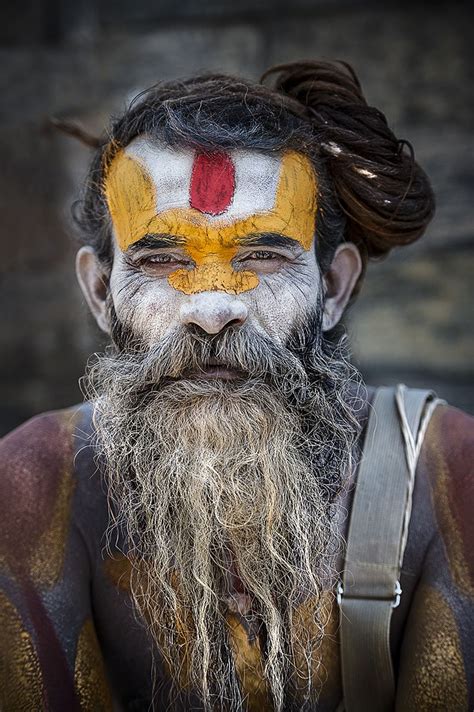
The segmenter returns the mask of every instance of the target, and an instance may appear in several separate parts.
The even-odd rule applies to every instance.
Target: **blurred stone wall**
[[[397,382],[432,387],[456,405],[474,412],[472,301],[474,262],[472,189],[474,185],[473,106],[473,9],[471,3],[440,2],[380,3],[352,0],[186,0],[176,3],[171,0],[77,0],[73,2],[26,0],[3,7],[0,29],[1,132],[1,315],[0,430],[4,432],[41,410],[66,406],[81,399],[78,382],[88,355],[103,344],[78,291],[73,270],[74,246],[68,221],[69,209],[90,159],[86,148],[48,128],[48,115],[79,119],[89,130],[100,132],[109,113],[120,111],[135,93],[160,79],[182,76],[205,69],[237,73],[256,78],[269,65],[295,59],[320,57],[346,59],[358,70],[368,101],[385,111],[396,133],[414,143],[418,159],[432,177],[438,200],[438,214],[425,239],[370,268],[363,291],[349,318],[356,359],[369,383]]]

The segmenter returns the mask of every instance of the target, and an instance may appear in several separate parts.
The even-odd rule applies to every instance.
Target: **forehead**
[[[205,152],[184,148],[171,148],[143,136],[137,138],[115,156],[106,173],[105,180],[105,193],[119,245],[122,251],[148,233],[170,233],[186,238],[193,237],[198,229],[209,234],[218,233],[221,241],[227,238],[234,241],[254,232],[277,232],[297,240],[307,249],[312,242],[316,209],[316,177],[310,160],[302,154],[292,151],[276,154],[244,149]]]
[[[134,159],[146,169],[156,190],[156,208],[158,212],[175,207],[184,207],[193,208],[206,215],[208,220],[216,223],[238,219],[253,213],[269,210],[273,206],[280,170],[281,159],[277,157],[245,150],[235,150],[231,152],[215,151],[206,153],[193,150],[179,149],[174,150],[166,147],[152,144],[141,138],[134,141],[126,150],[126,155]]]

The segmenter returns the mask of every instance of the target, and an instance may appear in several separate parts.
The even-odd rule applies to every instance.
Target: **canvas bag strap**
[[[390,649],[390,623],[393,608],[398,605],[401,591],[399,581],[402,561],[407,539],[416,466],[424,435],[431,415],[438,402],[431,391],[410,389],[400,385],[395,388],[380,388],[376,393],[368,423],[363,453],[356,485],[350,521],[342,586],[339,587],[341,656],[344,703],[345,712],[385,712],[393,709],[395,701],[395,685]]]

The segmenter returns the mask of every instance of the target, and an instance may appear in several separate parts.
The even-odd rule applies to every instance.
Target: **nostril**
[[[216,334],[229,327],[235,327],[244,324],[247,318],[247,307],[239,300],[232,296],[219,292],[201,293],[192,296],[190,300],[181,305],[180,314],[181,323],[190,326],[192,323],[209,334]]]
[[[227,322],[225,326],[226,328],[234,326],[240,326],[244,323],[244,319],[240,318],[235,318]]]
[[[186,325],[187,330],[194,336],[200,338],[208,336],[209,332],[203,327],[196,323],[192,322],[188,322]]]

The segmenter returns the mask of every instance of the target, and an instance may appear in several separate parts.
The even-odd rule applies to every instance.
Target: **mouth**
[[[196,369],[186,372],[185,377],[193,379],[210,379],[233,380],[243,377],[243,372],[237,369],[232,368],[227,365],[217,362],[211,361],[204,365],[203,365]]]

